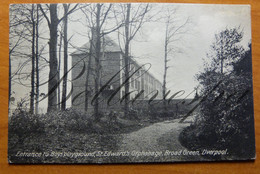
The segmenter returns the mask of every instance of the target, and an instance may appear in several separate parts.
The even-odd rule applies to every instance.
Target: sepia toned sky
[[[203,59],[206,59],[206,55],[214,38],[215,34],[227,28],[240,27],[244,33],[244,37],[241,43],[246,49],[248,44],[251,40],[251,30],[250,7],[249,5],[212,5],[190,4],[152,4],[152,13],[156,16],[160,17],[165,15],[163,9],[168,9],[176,12],[174,14],[176,21],[176,25],[181,25],[190,17],[190,22],[185,29],[185,33],[170,46],[177,49],[173,54],[169,55],[169,66],[170,66],[167,77],[167,88],[172,91],[172,94],[183,89],[186,93],[181,98],[193,91],[198,84],[194,76],[201,70],[203,69]],[[159,80],[163,82],[164,50],[165,24],[162,20],[146,23],[141,29],[132,42],[130,48],[131,54],[139,64],[151,63],[152,67],[149,71]],[[79,47],[88,42],[88,30],[85,24],[86,19],[85,18],[81,11],[78,11],[70,16],[71,21],[69,24],[69,39],[71,36],[71,47],[69,51],[71,53],[75,51],[75,47]],[[16,93],[16,98],[21,98],[29,93],[30,89],[19,85],[15,85],[11,87]],[[40,87],[41,93],[47,93],[47,85]],[[45,108],[47,107],[47,100],[43,100],[40,107]],[[117,40],[117,33],[113,33],[109,35],[112,39]],[[48,76],[48,67],[41,76]],[[45,36],[48,37],[47,26],[46,28]],[[46,56],[48,56],[48,47],[46,47]],[[69,55],[69,62],[71,67],[71,58]],[[67,105],[70,106],[70,101]],[[194,96],[192,94],[189,98]]]

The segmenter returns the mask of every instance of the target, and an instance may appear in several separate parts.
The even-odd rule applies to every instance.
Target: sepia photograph
[[[86,3],[84,4],[10,4],[9,9],[9,99],[8,132],[8,162],[16,164],[54,164],[158,163],[204,161],[217,161],[252,160],[256,159],[255,144],[251,41],[251,5],[191,4],[165,3]]]

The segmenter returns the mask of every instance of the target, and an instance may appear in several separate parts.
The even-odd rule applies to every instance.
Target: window
[[[137,81],[137,90],[140,91],[140,81]]]
[[[145,84],[145,94],[149,93],[148,92],[148,86],[149,85]]]
[[[125,73],[122,73],[122,83],[126,82],[125,81]]]
[[[130,71],[134,72],[135,71],[135,67],[134,64],[131,64],[130,67]]]
[[[120,97],[123,97],[125,95],[125,91],[123,89],[122,92],[122,96]]]
[[[134,88],[134,81],[131,77],[130,79],[131,87]]]
[[[147,83],[148,79],[148,76],[145,72],[144,77],[145,75],[145,80]]]

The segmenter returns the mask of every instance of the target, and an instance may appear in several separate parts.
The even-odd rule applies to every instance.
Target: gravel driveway
[[[197,155],[184,155],[182,154],[188,150],[181,145],[178,138],[180,133],[183,129],[191,124],[192,117],[190,117],[184,123],[179,123],[180,119],[176,119],[169,121],[165,121],[154,124],[136,131],[129,134],[124,134],[120,147],[120,151],[129,151],[131,155],[128,160],[130,162],[152,162],[165,161],[169,161],[173,162],[174,161],[191,160],[195,161],[200,159],[201,157]],[[172,153],[167,154],[167,151]]]

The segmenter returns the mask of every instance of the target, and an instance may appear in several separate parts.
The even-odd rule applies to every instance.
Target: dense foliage
[[[99,157],[101,158],[79,158],[63,157],[59,158],[52,156],[38,158],[17,156],[17,152],[33,152],[42,153],[46,152],[50,153],[55,152],[78,152],[111,151],[116,151],[120,143],[122,134],[132,132],[151,124],[152,123],[133,119],[130,120],[122,118],[117,113],[103,114],[99,122],[95,121],[94,117],[88,114],[84,114],[72,109],[67,109],[63,111],[54,111],[43,114],[31,114],[22,104],[12,115],[9,119],[9,130],[8,145],[9,161],[16,163],[36,163],[43,162],[50,163],[54,162],[67,163],[81,163],[92,162],[96,163],[101,161],[108,162],[113,159],[113,157],[109,158]]]
[[[242,49],[231,49],[225,48],[226,43],[218,42],[218,48],[223,48],[223,50],[213,50],[223,54],[211,60],[210,66],[205,67],[204,71],[197,75],[197,79],[199,80],[201,86],[200,97],[201,95],[200,114],[195,123],[188,127],[181,133],[180,138],[182,144],[188,148],[193,150],[214,149],[218,150],[223,149],[228,149],[229,155],[225,157],[217,157],[229,159],[228,157],[236,156],[242,159],[244,158],[253,157],[255,152],[254,139],[254,127],[253,106],[252,83],[251,52],[251,45],[247,51],[240,52],[237,50],[244,50]],[[236,36],[242,36],[242,32],[239,33],[238,29],[226,29],[225,31],[220,33],[217,38],[220,39],[224,32],[225,37],[231,40],[235,38],[229,34],[231,33]],[[239,43],[242,38],[228,42],[234,44],[229,48],[240,48]],[[231,56],[236,55],[235,57],[228,59],[230,60],[220,58],[223,56],[233,57]],[[226,65],[225,61],[229,62]]]

